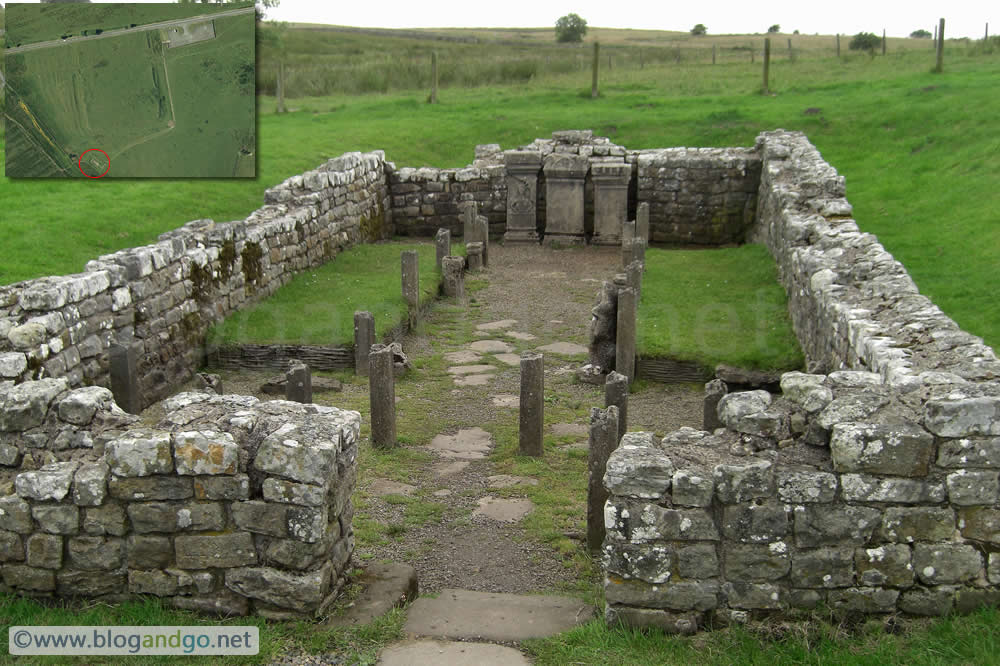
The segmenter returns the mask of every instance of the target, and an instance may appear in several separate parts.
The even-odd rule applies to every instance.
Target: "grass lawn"
[[[421,303],[432,300],[438,292],[439,275],[436,266],[435,245],[431,242],[361,244],[339,254],[336,259],[317,268],[300,273],[268,299],[253,307],[237,312],[209,331],[209,344],[268,343],[322,345],[350,345],[354,339],[353,312],[368,310],[374,315],[377,339],[381,339],[406,318],[407,306],[401,294],[401,251],[416,250],[419,255],[419,279]]]
[[[791,327],[784,290],[778,283],[776,267],[764,245],[749,244],[740,247],[709,250],[647,250],[646,266],[638,315],[637,350],[642,357],[665,357],[698,362],[712,368],[720,362],[747,368],[786,370],[800,368],[804,360]]]

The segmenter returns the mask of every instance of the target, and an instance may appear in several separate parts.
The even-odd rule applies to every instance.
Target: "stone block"
[[[758,505],[754,503],[726,506],[723,511],[721,528],[724,538],[742,543],[769,543],[783,539],[788,533],[788,513],[783,505],[773,502]]]
[[[816,549],[798,551],[793,554],[789,579],[797,586],[817,588],[828,588],[849,587],[854,584],[854,557],[855,553],[853,549],[833,548],[820,548]]]
[[[718,418],[728,427],[734,429],[741,418],[767,410],[771,403],[771,396],[767,391],[761,390],[741,392],[727,394],[721,398],[718,404]]]
[[[617,448],[613,450],[607,462],[604,478],[604,485],[612,495],[651,499],[660,499],[669,491],[674,470],[672,462],[663,450],[655,446],[652,433],[626,433]]]
[[[109,481],[109,493],[113,498],[130,501],[169,500],[187,499],[193,496],[193,484],[191,478],[168,475],[122,478],[112,476]]]
[[[704,611],[713,609],[718,606],[719,583],[715,581],[694,581],[653,585],[642,581],[628,580],[609,574],[605,579],[605,598],[607,603],[653,608],[665,608],[675,610],[697,610]]]
[[[107,494],[107,485],[109,470],[106,464],[102,461],[90,463],[84,463],[75,472],[73,484],[73,502],[78,506],[96,507],[103,503]]]
[[[833,501],[837,490],[837,477],[833,474],[822,472],[779,471],[776,476],[778,498],[785,502],[792,503],[827,503]]]
[[[833,393],[829,388],[823,385],[826,375],[808,374],[797,372],[789,372],[782,374],[780,381],[781,390],[784,397],[799,406],[808,413],[817,413],[833,401]]]
[[[174,540],[177,566],[183,569],[196,569],[225,568],[251,566],[257,564],[257,556],[252,537],[248,532],[236,532],[236,533],[213,535],[178,535]]]
[[[984,607],[995,607],[1000,606],[1000,590],[962,587],[955,594],[955,610],[961,614],[968,614],[976,611]]]
[[[40,470],[24,472],[17,475],[15,482],[17,493],[20,497],[40,501],[61,501],[69,492],[73,479],[74,474],[79,466],[78,462],[58,462],[44,465]]]
[[[781,541],[776,541],[766,545],[748,544],[725,544],[722,549],[725,566],[725,579],[732,581],[744,581],[756,582],[777,580],[787,575],[790,565],[790,560],[787,545]]]
[[[24,546],[22,538],[19,534],[12,532],[0,530],[0,562],[21,561],[25,560],[25,555]]]
[[[237,474],[233,476],[215,476],[195,477],[194,482],[194,498],[201,500],[246,500],[249,496],[249,477],[245,474]]]
[[[80,536],[67,539],[68,567],[83,570],[109,570],[118,568],[123,564],[124,548],[124,542],[121,538],[96,536]]]
[[[983,557],[973,545],[952,543],[917,543],[913,549],[913,566],[916,574],[922,583],[929,585],[935,585],[966,582],[978,578],[983,568]]]
[[[925,588],[919,586],[903,592],[899,600],[899,609],[912,615],[933,616],[941,616],[950,612],[954,606],[955,588],[947,587]]]
[[[97,385],[75,389],[58,402],[58,413],[61,420],[74,425],[83,426],[89,425],[98,410],[109,410],[113,401],[113,395],[109,389]]]
[[[84,508],[82,527],[84,533],[93,536],[109,535],[116,536],[123,536],[127,530],[127,524],[125,511],[118,503],[108,502],[100,506]]]
[[[908,587],[913,584],[914,576],[913,566],[911,562],[911,550],[909,546],[902,544],[883,544],[874,548],[858,548],[855,552],[855,567],[859,583],[865,586],[880,587],[884,586],[893,587]]]
[[[133,530],[138,533],[165,532],[172,532],[180,530],[200,531],[205,530],[220,530],[225,527],[226,519],[225,511],[220,503],[202,502],[173,503],[156,502],[129,503],[127,511]]]
[[[231,510],[234,521],[239,528],[255,533],[281,537],[288,537],[288,519],[289,505],[252,500],[233,504]]]
[[[857,506],[799,505],[794,509],[794,532],[798,547],[843,546],[851,545],[860,546],[867,543],[875,529],[879,526],[882,516],[880,511],[873,508]]]
[[[18,379],[27,368],[27,358],[25,354],[21,352],[5,352],[0,354],[0,379]]]
[[[179,475],[232,475],[238,472],[238,447],[232,435],[226,432],[205,431],[187,431],[174,433],[173,438],[175,467]]]
[[[62,567],[63,559],[63,537],[55,535],[36,533],[26,539],[26,564],[32,567],[48,569],[58,569]]]
[[[14,386],[6,391],[2,401],[2,409],[0,409],[0,432],[22,432],[42,424],[48,412],[50,404],[62,393],[69,389],[66,378],[45,378],[35,381],[28,381]]]
[[[932,504],[944,502],[945,497],[944,486],[940,483],[929,482],[924,480],[902,478],[878,477],[862,474],[843,474],[841,477],[842,499],[849,502],[873,502],[911,504]]]
[[[269,436],[260,444],[253,466],[258,470],[304,483],[328,487],[336,469],[337,455],[340,449],[339,431],[331,430],[318,432],[304,426],[289,423],[283,426]]]
[[[164,431],[138,430],[131,430],[106,445],[106,457],[112,474],[119,477],[143,477],[158,474],[168,474],[174,471],[170,434]]]
[[[306,612],[315,610],[323,600],[329,590],[331,567],[327,565],[318,570],[300,574],[294,574],[266,567],[251,567],[228,569],[225,574],[225,586],[240,595],[260,600],[284,608]]]
[[[931,432],[941,437],[973,437],[982,436],[987,437],[1000,436],[1000,396],[952,399],[929,400],[924,406],[924,425]]]
[[[215,615],[225,618],[248,615],[249,609],[249,602],[245,597],[232,593],[227,590],[222,590],[213,594],[202,596],[174,596],[171,600],[171,604],[178,609],[193,611],[204,614]]]
[[[946,477],[949,500],[951,504],[960,506],[993,505],[1000,501],[1000,472],[969,470],[963,469],[951,474]]]
[[[321,487],[309,484],[298,483],[272,477],[264,480],[262,488],[263,498],[268,501],[287,503],[309,506],[323,506],[326,500],[327,490]]]
[[[873,391],[864,391],[857,393],[852,393],[835,399],[820,411],[814,422],[821,428],[828,431],[838,424],[854,424],[865,421],[880,409],[888,404],[888,399],[880,393]]]
[[[913,477],[926,475],[934,452],[934,439],[929,433],[914,425],[839,424],[834,426],[831,434],[830,447],[835,470],[842,472],[858,472]]]
[[[674,505],[701,507],[706,507],[711,505],[714,492],[714,481],[709,475],[702,475],[686,470],[678,470],[673,474],[671,500]]]
[[[825,603],[826,597],[826,592],[812,589],[789,589],[786,593],[786,600],[790,608],[804,610],[811,610],[816,608],[821,604]]]
[[[74,535],[79,531],[79,508],[71,505],[47,504],[32,505],[32,516],[38,523],[42,531],[51,534]]]
[[[636,579],[657,585],[669,582],[674,561],[674,548],[662,545],[640,544],[622,544],[614,546],[610,545],[604,549],[603,565],[605,571],[626,579]]]
[[[126,561],[129,569],[159,569],[167,567],[173,562],[174,554],[170,539],[164,536],[142,535],[129,535],[126,540]]]
[[[736,504],[755,499],[770,497],[774,495],[774,481],[772,465],[769,461],[761,461],[744,465],[716,465],[713,471],[713,475],[716,497],[725,504]]]
[[[42,592],[55,590],[56,586],[55,571],[53,570],[21,565],[6,564],[0,567],[0,572],[6,585],[10,588],[14,588],[18,590],[40,591]]]
[[[720,564],[715,545],[707,543],[697,543],[695,544],[679,546],[675,548],[678,574],[685,579],[716,578],[720,573]]]
[[[728,605],[732,608],[751,610],[759,609],[768,610],[783,610],[787,605],[784,599],[784,590],[777,585],[766,583],[755,583],[727,581],[721,588],[728,601]]]
[[[890,613],[896,611],[896,603],[900,594],[898,590],[875,587],[856,587],[851,588],[832,590],[828,593],[827,600],[828,605],[836,611],[847,613]]]
[[[328,516],[326,508],[290,506],[287,515],[287,528],[289,537],[309,543],[313,543],[323,539],[326,534],[328,525]]]
[[[273,538],[268,540],[264,553],[264,565],[279,565],[287,568],[303,570],[311,567],[323,558],[328,558],[330,551],[329,544],[325,540],[313,543],[307,543],[292,539],[281,539]]]
[[[627,606],[605,605],[605,621],[608,627],[614,628],[620,625],[631,628],[639,629],[654,628],[659,629],[668,634],[690,635],[697,631],[701,614],[697,612],[674,612],[657,609],[635,608]]]
[[[0,529],[22,534],[30,534],[33,530],[33,524],[30,505],[26,501],[15,495],[0,497]]]
[[[995,438],[983,438],[947,440],[940,443],[938,449],[937,464],[942,467],[951,468],[981,467],[986,468],[1000,468],[1000,437]]]
[[[135,594],[150,594],[163,597],[176,595],[178,589],[177,577],[160,570],[150,570],[146,571],[130,569],[128,573],[128,592]]]
[[[127,589],[126,576],[124,572],[62,570],[56,575],[57,591],[59,596],[91,598],[122,593]]]
[[[901,543],[912,543],[918,541],[944,541],[954,537],[956,529],[955,514],[952,509],[940,507],[890,507],[885,510],[879,535],[880,540]]]

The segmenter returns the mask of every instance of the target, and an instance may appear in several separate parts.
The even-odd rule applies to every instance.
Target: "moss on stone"
[[[262,262],[263,252],[258,243],[247,242],[244,247],[241,253],[242,263],[242,268],[248,288],[261,278],[263,274]]]
[[[232,274],[236,259],[235,242],[231,239],[224,242],[220,249],[219,258],[220,268],[219,266],[220,277],[222,281],[228,281]]]

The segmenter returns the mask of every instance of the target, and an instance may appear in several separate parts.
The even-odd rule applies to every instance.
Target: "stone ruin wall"
[[[763,158],[758,214],[751,237],[766,243],[777,261],[794,325],[813,374],[784,373],[779,396],[758,390],[721,396],[715,412],[723,427],[711,432],[683,428],[659,440],[649,433],[628,433],[607,463],[603,557],[607,620],[683,633],[771,614],[825,607],[844,612],[938,615],[1000,603],[1000,364],[991,349],[956,325],[918,291],[902,266],[871,235],[859,232],[844,194],[844,182],[801,133],[776,132],[762,135],[755,146]]]
[[[348,153],[267,190],[264,206],[243,220],[225,223],[198,220],[160,236],[158,243],[105,255],[88,263],[84,273],[37,279],[0,287],[0,386],[31,379],[65,377],[71,387],[86,385],[110,386],[109,359],[111,344],[130,348],[135,355],[141,407],[168,396],[204,362],[203,340],[210,326],[243,306],[264,299],[300,271],[323,263],[359,241],[386,238],[392,229],[388,190],[384,175],[384,156],[379,150],[368,154]]]
[[[22,382],[7,392],[0,416],[0,456],[4,465],[21,465],[29,470],[0,477],[0,590],[38,598],[82,597],[113,603],[151,594],[178,608],[225,616],[254,614],[274,619],[310,618],[323,612],[341,589],[354,547],[351,496],[355,483],[360,414],[352,411],[280,401],[260,402],[252,397],[191,393],[178,394],[164,401],[165,416],[152,428],[116,407],[109,390],[101,387],[69,388],[66,378]]]

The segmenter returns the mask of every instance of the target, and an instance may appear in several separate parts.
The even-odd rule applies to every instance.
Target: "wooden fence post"
[[[592,83],[591,98],[597,98],[599,94],[598,89],[599,58],[599,43],[595,41],[594,44],[593,58],[592,73]]]
[[[762,93],[765,95],[769,94],[769,73],[770,55],[771,45],[770,38],[765,38],[764,45],[763,81],[763,88]]]
[[[839,32],[836,36],[836,55],[838,59],[840,58],[841,54],[840,37]]]
[[[429,102],[433,104],[438,102],[438,60],[436,51],[432,51],[431,63],[432,73],[432,87]]]
[[[945,25],[945,19],[940,17],[937,33],[936,68],[933,70],[937,73],[943,73],[943,45]]]
[[[284,62],[279,60],[278,66],[277,89],[277,113],[285,113],[286,111],[284,100]]]
[[[886,31],[887,30],[883,29],[882,41],[881,45],[882,49],[882,55],[885,56],[886,54]]]

